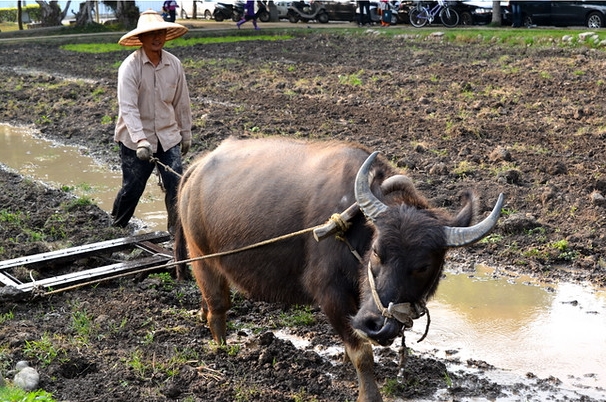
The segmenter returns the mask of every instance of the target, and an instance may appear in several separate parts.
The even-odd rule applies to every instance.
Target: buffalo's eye
[[[429,265],[422,265],[424,266],[417,267],[414,272],[417,274],[423,274],[429,270]]]
[[[381,258],[378,253],[377,250],[373,248],[372,250],[371,257],[374,263],[379,263],[381,262]]]

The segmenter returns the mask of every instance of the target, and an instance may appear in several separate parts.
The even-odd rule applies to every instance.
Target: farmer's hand
[[[191,140],[182,140],[181,145],[181,153],[182,155],[186,155],[188,152],[190,148],[191,144]]]
[[[138,142],[136,154],[139,159],[143,161],[149,161],[152,155],[152,153],[151,144],[146,140],[142,140]]]

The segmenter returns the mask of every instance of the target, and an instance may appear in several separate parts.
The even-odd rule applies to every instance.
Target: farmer
[[[168,217],[168,230],[173,234],[175,221],[175,205],[179,178],[182,171],[182,162],[181,157],[187,153],[191,144],[191,115],[190,100],[184,70],[179,59],[163,49],[165,42],[179,37],[187,33],[187,28],[177,23],[165,22],[157,12],[149,10],[142,13],[138,21],[137,28],[126,34],[119,40],[119,44],[126,46],[141,46],[124,60],[119,69],[117,91],[119,112],[115,130],[114,140],[119,143],[122,169],[122,186],[115,199],[112,212],[114,226],[125,227],[135,212],[136,207],[156,164],[152,163],[152,157],[158,160],[162,165],[158,167],[162,180],[165,193],[165,201]],[[174,173],[164,167],[169,166]]]

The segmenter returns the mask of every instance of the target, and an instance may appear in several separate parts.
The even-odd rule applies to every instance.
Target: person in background
[[[521,5],[519,1],[510,1],[509,3],[511,7],[512,16],[513,20],[513,27],[518,28],[522,26],[522,18]]]
[[[381,17],[381,26],[385,27],[389,27],[391,25],[391,21],[392,15],[390,6],[388,0],[381,0],[379,4],[380,13]]]
[[[263,2],[259,1],[251,0],[247,0],[244,6],[244,14],[241,20],[236,23],[239,30],[241,26],[248,21],[252,21],[255,31],[260,29],[257,24],[257,21],[259,13],[264,6]],[[257,8],[257,10],[254,9]]]
[[[165,21],[171,22],[175,22],[176,20],[176,10],[179,6],[175,0],[165,0],[162,8],[164,12],[168,14],[169,15],[165,18]]]
[[[176,218],[176,201],[179,179],[182,172],[182,156],[188,152],[191,144],[191,131],[192,119],[189,93],[183,68],[179,59],[163,49],[165,42],[183,36],[189,30],[182,25],[164,21],[159,13],[149,10],[142,13],[138,21],[137,28],[124,35],[118,42],[124,46],[141,46],[124,60],[119,68],[117,89],[118,105],[118,118],[115,129],[114,140],[119,143],[122,169],[122,186],[117,195],[112,208],[113,225],[120,227],[127,226],[145,189],[147,182],[155,167],[152,157],[163,164],[159,169],[165,192],[165,201],[168,217],[168,231],[174,233]],[[168,166],[172,171],[168,170],[163,166]]]
[[[358,22],[359,26],[369,25],[371,24],[370,9],[370,1],[357,1],[359,9],[359,16],[360,20]]]

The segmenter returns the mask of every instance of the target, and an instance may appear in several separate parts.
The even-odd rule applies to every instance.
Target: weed
[[[160,285],[162,289],[168,291],[172,290],[175,286],[175,281],[168,272],[163,272],[159,273],[150,274],[148,278],[155,279],[159,279],[160,281]]]
[[[480,240],[480,243],[483,244],[494,244],[499,243],[503,240],[503,236],[499,234],[494,234],[494,233],[487,236]]]
[[[3,314],[0,314],[0,324],[2,324],[13,319],[14,317],[14,313],[11,311],[8,312]]]
[[[132,352],[128,361],[127,360],[127,365],[134,370],[139,377],[144,378],[149,368],[143,360],[143,354],[140,350],[136,349],[136,350]]]
[[[23,216],[22,212],[19,211],[15,213],[13,213],[5,209],[1,209],[3,210],[0,210],[0,222],[11,223],[20,225],[23,221]]]
[[[475,171],[475,167],[474,166],[471,162],[464,160],[460,162],[459,162],[457,166],[453,169],[453,173],[457,175],[457,176],[464,177],[471,175]]]
[[[16,387],[0,387],[0,401],[21,402],[54,402],[56,401],[51,394],[43,390],[38,390],[31,392],[26,391]]]
[[[76,334],[79,341],[83,343],[87,343],[91,335],[93,335],[96,330],[96,326],[90,315],[89,315],[85,309],[81,310],[79,305],[75,304],[72,306],[71,321],[71,327]]]
[[[67,202],[63,204],[63,208],[67,211],[72,211],[73,209],[81,207],[86,206],[94,205],[94,201],[90,197],[86,196],[83,196],[76,198]]]
[[[306,391],[302,388],[301,390],[293,395],[293,402],[316,402],[319,400],[314,396],[308,396]]]
[[[281,312],[278,319],[278,324],[285,327],[302,326],[307,326],[313,324],[315,321],[312,310],[310,306],[300,306],[296,305],[291,309],[290,313],[286,312]]]
[[[101,118],[101,124],[104,125],[108,125],[113,123],[113,118],[111,116],[105,115]]]
[[[40,340],[36,341],[26,341],[24,350],[23,351],[26,356],[30,358],[35,359],[44,367],[49,365],[58,358],[61,360],[60,356],[65,354],[65,352],[62,348],[55,346],[53,340],[49,334],[46,331],[42,336]]]
[[[388,378],[385,382],[382,387],[382,393],[388,396],[392,396],[392,397],[402,392],[405,386],[396,379],[392,378]]]
[[[358,86],[362,85],[363,82],[360,76],[363,72],[364,71],[360,71],[360,72],[352,74],[346,75],[340,75],[338,76],[340,84],[352,86]]]
[[[452,379],[447,371],[444,372],[444,377],[446,385],[449,388],[451,388],[453,384],[453,380]]]

